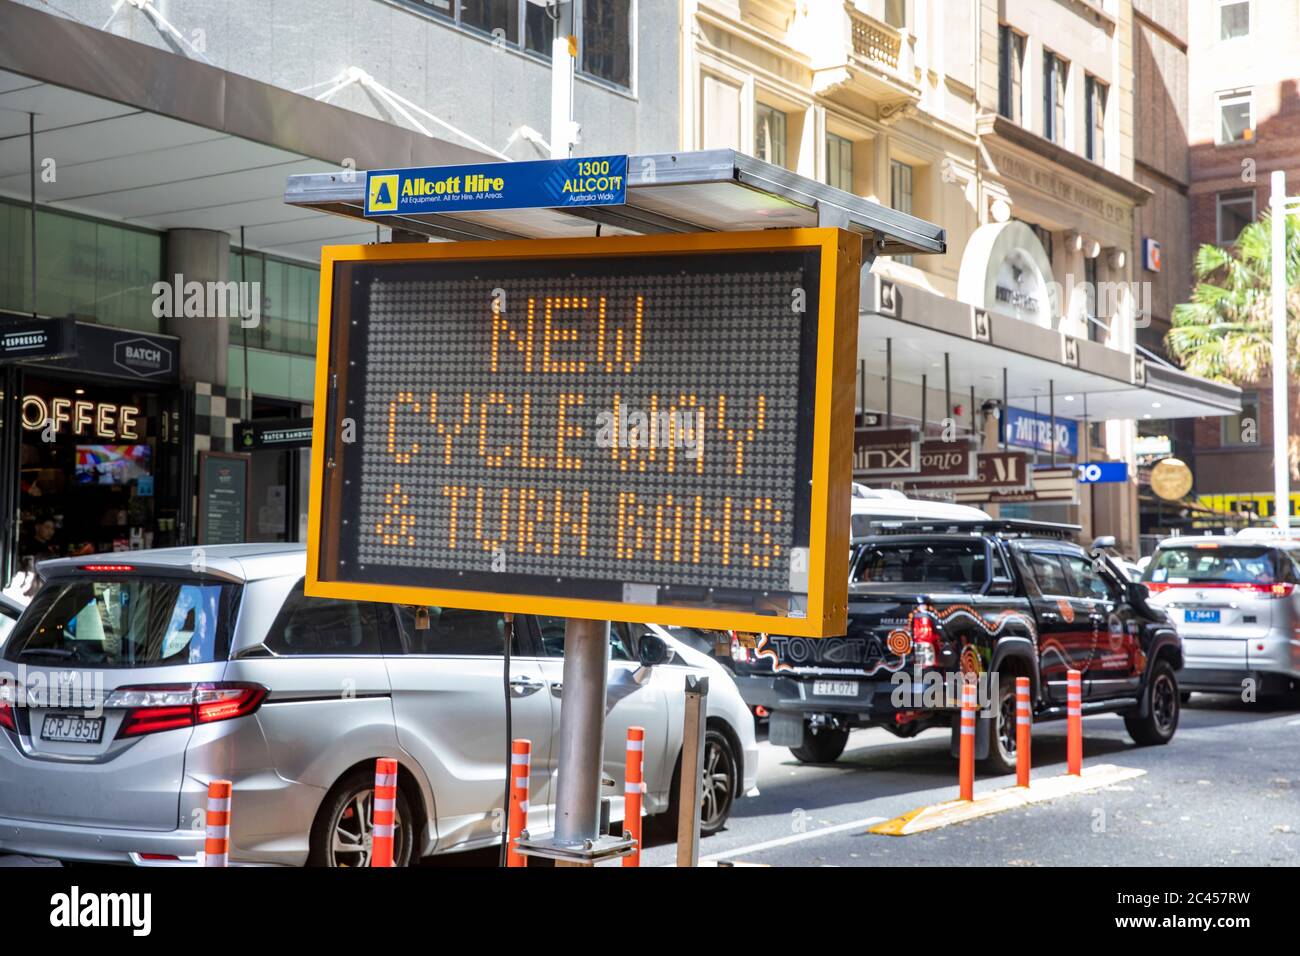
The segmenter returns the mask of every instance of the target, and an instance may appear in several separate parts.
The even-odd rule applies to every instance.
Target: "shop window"
[[[1105,164],[1105,120],[1108,91],[1107,84],[1088,74],[1085,85],[1086,127],[1086,158],[1100,164]]]
[[[826,181],[828,185],[851,193],[854,192],[853,165],[853,144],[851,140],[828,132],[826,139]]]
[[[774,107],[761,103],[756,103],[754,114],[755,141],[754,150],[755,157],[778,166],[784,166],[786,162],[786,135],[787,119],[785,113]]]
[[[1218,92],[1217,97],[1218,124],[1217,143],[1224,144],[1248,141],[1254,138],[1254,112],[1253,91],[1246,89]]]
[[[1065,145],[1067,130],[1067,94],[1069,62],[1052,51],[1044,49],[1043,55],[1044,125],[1043,135],[1050,140],[1061,145]]]
[[[1023,72],[1025,49],[1025,37],[1008,26],[1004,24],[999,26],[999,112],[1005,117],[1019,123],[1023,123]]]
[[[1238,190],[1216,194],[1216,237],[1219,245],[1230,245],[1235,244],[1243,228],[1255,219],[1256,211],[1256,196],[1254,190]]]
[[[909,215],[913,215],[913,204],[914,168],[910,165],[897,160],[891,160],[890,167],[891,178],[890,199],[891,208]],[[913,257],[909,255],[895,256],[895,261],[909,265],[913,264]]]
[[[1251,28],[1251,0],[1219,0],[1219,18],[1220,40],[1226,40],[1249,36]]]
[[[1259,392],[1242,392],[1241,402],[1242,410],[1240,414],[1222,417],[1221,444],[1225,446],[1259,445]]]

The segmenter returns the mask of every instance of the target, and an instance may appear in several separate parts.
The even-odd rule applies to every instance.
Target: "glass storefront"
[[[24,368],[14,375],[21,437],[18,443],[17,568],[27,568],[31,562],[53,557],[170,546],[180,541],[180,494],[182,490],[181,398],[179,389],[157,389],[37,373]]]

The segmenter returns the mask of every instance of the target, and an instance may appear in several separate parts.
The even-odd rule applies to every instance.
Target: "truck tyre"
[[[792,755],[802,763],[833,763],[842,753],[846,746],[849,733],[848,729],[835,729],[823,727],[815,730],[805,722],[804,743],[801,747],[790,748]]]
[[[1007,774],[1015,772],[1017,764],[1016,747],[1016,720],[1015,675],[999,673],[998,687],[999,691],[993,714],[991,718],[976,718],[990,720],[989,750],[988,756],[979,762],[981,771],[992,774]]]
[[[1167,660],[1160,660],[1154,666],[1144,691],[1147,714],[1144,718],[1137,714],[1125,715],[1124,720],[1127,731],[1136,744],[1143,746],[1167,744],[1174,736],[1179,719],[1181,702],[1174,670]]]

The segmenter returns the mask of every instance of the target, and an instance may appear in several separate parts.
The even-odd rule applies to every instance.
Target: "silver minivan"
[[[195,862],[202,848],[207,781],[233,780],[232,863],[365,866],[370,856],[369,825],[375,758],[396,756],[400,763],[395,855],[401,865],[423,856],[499,844],[506,770],[504,639],[510,634],[512,657],[508,683],[513,735],[533,741],[529,828],[536,836],[552,829],[562,690],[563,621],[493,613],[309,598],[303,594],[305,551],[294,545],[240,545],[154,551],[43,562],[46,583],[16,624],[0,664],[0,850],[58,858],[173,865]],[[706,741],[705,830],[719,830],[737,798],[753,788],[758,764],[752,717],[718,662],[643,628],[615,624],[612,639],[603,771],[620,784],[611,798],[611,819],[621,819],[626,731],[633,724],[646,728],[645,809],[650,815],[669,811],[680,752],[686,667],[711,676]]]
[[[1250,529],[1234,536],[1185,536],[1162,540],[1141,578],[1152,594],[1152,603],[1165,607],[1182,637],[1185,663],[1177,678],[1184,692],[1199,691],[1240,693],[1252,683],[1256,694],[1293,698],[1300,687],[1300,563],[1300,541],[1268,529]]]

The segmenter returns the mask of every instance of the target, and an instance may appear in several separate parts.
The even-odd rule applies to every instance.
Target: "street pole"
[[[564,655],[556,804],[555,845],[574,849],[591,846],[599,836],[602,769],[610,622],[568,618],[565,625]]]
[[[573,0],[557,0],[554,4],[554,34],[552,44],[550,148],[552,159],[566,159],[571,156],[574,137],[573,124],[573,101],[576,43]]]
[[[1287,212],[1285,171],[1273,171],[1271,178],[1271,221],[1272,373],[1275,518],[1278,528],[1290,531],[1289,445],[1289,431],[1286,290],[1286,228]]]

